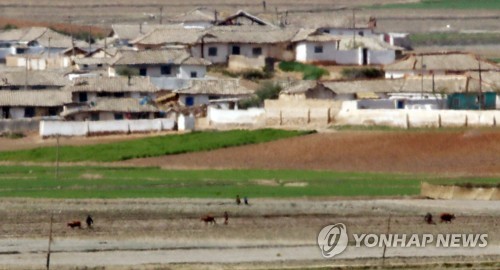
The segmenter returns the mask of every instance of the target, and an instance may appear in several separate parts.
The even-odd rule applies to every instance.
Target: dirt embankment
[[[348,171],[401,172],[412,173],[434,173],[454,175],[495,176],[500,175],[500,130],[455,130],[450,131],[418,131],[414,132],[400,131],[375,131],[365,132],[347,131],[317,134],[260,144],[237,147],[204,152],[125,161],[123,164],[138,166],[161,166],[167,168],[241,168],[264,169],[302,169]]]

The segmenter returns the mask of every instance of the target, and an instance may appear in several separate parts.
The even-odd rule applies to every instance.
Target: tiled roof
[[[69,85],[64,89],[70,92],[155,92],[159,91],[150,81],[148,77],[142,77],[134,76],[130,78],[130,82],[127,77],[118,76],[120,77],[111,77],[89,78],[78,78],[73,81],[73,85]]]
[[[192,28],[187,29],[181,26],[177,26],[179,27],[162,28],[152,31],[145,35],[135,39],[130,42],[133,44],[162,45],[165,44],[183,44],[181,45],[190,44],[194,44],[200,40],[201,36],[206,32],[202,29]]]
[[[180,94],[197,94],[220,95],[231,96],[250,95],[254,92],[244,87],[239,84],[239,80],[233,79],[227,79],[225,80],[192,80],[190,86],[185,88],[173,91]]]
[[[70,81],[64,78],[64,74],[60,72],[44,71],[28,71],[28,73],[21,71],[17,71],[11,72],[0,73],[0,86],[4,87],[13,86],[17,86],[21,87],[27,84],[29,86],[53,86],[54,88],[61,87],[70,83]]]
[[[172,28],[170,27],[178,28],[182,26],[163,25],[155,24],[113,24],[112,27],[113,33],[120,39],[130,40],[138,38],[151,32],[159,28]]]
[[[0,106],[25,106],[46,107],[61,106],[66,103],[70,103],[72,99],[71,93],[61,90],[0,90]]]
[[[422,60],[426,70],[462,71],[479,70],[479,60],[481,63],[481,70],[493,70],[500,71],[500,65],[487,61],[483,60],[471,53],[453,52],[448,53],[435,53],[411,54],[399,61],[389,64],[384,67],[385,70],[413,70],[420,71],[422,64]]]
[[[165,64],[169,63],[174,64],[179,64],[191,56],[185,49],[163,49],[161,50],[156,50],[134,51],[126,51],[120,52],[120,55],[114,64],[115,65],[127,65],[150,64]]]
[[[215,21],[215,13],[216,11],[212,9],[201,7],[197,8],[189,11],[185,13],[172,18],[168,19],[168,21],[175,22],[183,22],[181,23],[190,22],[211,22]]]
[[[204,38],[204,43],[239,43],[262,44],[269,43],[267,44],[287,42],[290,41],[294,37],[298,30],[294,28],[287,28],[283,29],[274,27],[264,26],[257,26],[243,25],[241,26],[221,26],[213,27],[207,30],[208,36]]]

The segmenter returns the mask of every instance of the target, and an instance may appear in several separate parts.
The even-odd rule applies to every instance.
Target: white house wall
[[[206,73],[206,66],[194,65],[181,65],[179,69],[179,73],[177,74],[177,78],[188,79],[192,78],[191,77],[191,72],[196,72],[197,75],[196,78],[201,78],[205,77]]]
[[[353,36],[353,34],[356,34],[358,36],[370,36],[374,35],[373,30],[371,29],[358,29],[352,30],[354,29],[333,28],[327,28],[325,32],[326,32],[332,35],[341,36]]]
[[[185,106],[186,102],[186,98],[191,97],[195,98],[194,99],[193,107],[194,106],[208,104],[209,104],[209,99],[208,95],[190,95],[180,94],[179,97],[179,101],[181,104],[181,105]]]
[[[368,53],[368,64],[383,64],[381,65],[389,64],[394,62],[396,58],[396,54],[394,50],[369,50]]]
[[[213,63],[226,63],[228,59],[229,52],[228,45],[226,44],[222,44],[214,43],[212,44],[204,44],[204,59],[208,60]],[[201,46],[202,45],[198,44],[197,45],[191,48],[191,50],[193,57],[196,57],[201,58]],[[217,55],[215,56],[209,56],[208,52],[210,47],[213,47],[217,48]]]

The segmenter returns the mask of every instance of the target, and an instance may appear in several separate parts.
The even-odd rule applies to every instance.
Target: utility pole
[[[60,145],[59,141],[60,135],[58,134],[56,138],[56,145],[57,143],[56,150],[56,172],[55,177],[57,182],[59,175],[59,151]]]
[[[385,265],[385,259],[386,249],[387,247],[384,242],[384,245],[382,257],[382,265]],[[389,235],[390,231],[391,217],[390,215],[389,217],[387,226],[387,230],[386,235]]]
[[[480,60],[478,60],[479,78],[479,93],[478,98],[479,110],[483,110],[484,108],[483,102],[482,85],[482,75],[481,64]]]
[[[74,40],[72,25],[72,20],[71,16],[68,16],[69,30],[71,38],[72,54],[73,58],[75,57]]]
[[[92,38],[91,33],[92,35],[92,27],[90,24],[89,28],[88,41],[88,49],[89,49],[88,53],[90,53],[92,49],[91,48],[91,44]]]
[[[424,70],[426,67],[423,62],[424,61],[423,54],[421,56],[421,97],[423,100],[424,93],[423,95],[424,91]]]
[[[160,6],[159,11],[160,9],[159,21],[160,26],[162,23],[163,8],[163,7],[164,6]]]
[[[25,55],[25,83],[24,90],[28,90],[28,69],[29,69],[28,67],[30,60],[28,56],[29,55]]]
[[[50,262],[51,248],[52,238],[53,216],[53,212],[51,215],[50,225],[49,236],[49,240],[47,254],[46,265],[46,269],[49,270],[50,268]]]
[[[355,10],[353,7],[352,12],[352,23],[353,39],[353,46],[355,46],[356,38],[355,22]]]

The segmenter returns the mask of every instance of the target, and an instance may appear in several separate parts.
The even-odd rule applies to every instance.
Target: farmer
[[[88,228],[92,228],[91,227],[94,222],[91,216],[89,214],[86,219],[86,223]]]

